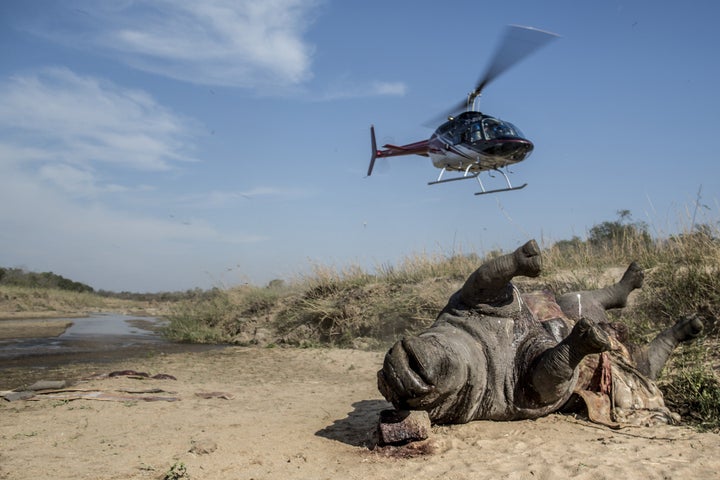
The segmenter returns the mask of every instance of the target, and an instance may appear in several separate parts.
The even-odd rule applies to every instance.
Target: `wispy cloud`
[[[259,187],[255,187],[251,189],[240,192],[241,196],[250,198],[255,197],[272,196],[279,197],[293,197],[306,196],[311,193],[308,190],[296,188],[278,187],[261,186]]]
[[[265,94],[302,88],[305,94],[320,100],[333,100],[377,96],[404,96],[407,88],[403,82],[377,81],[360,82],[345,80],[327,89],[326,93],[309,93],[308,82],[314,78],[312,67],[316,48],[306,37],[325,0],[129,0],[107,3],[90,0],[75,0],[77,8],[59,11],[64,20],[60,23],[50,18],[29,30],[51,40],[106,56],[137,69],[191,83],[246,88]]]
[[[198,208],[202,209],[227,207],[239,202],[248,202],[246,201],[262,198],[269,199],[273,198],[286,199],[294,199],[307,197],[315,193],[307,189],[288,187],[259,186],[247,190],[227,191],[220,191],[216,190],[205,193],[187,195],[177,201],[178,204],[186,208]]]
[[[105,3],[92,0],[82,0],[70,28],[61,31],[53,25],[36,32],[82,48],[98,49],[136,68],[184,81],[201,84],[260,88],[297,85],[311,78],[311,65],[314,48],[302,37],[313,21],[313,13],[320,2],[316,0],[164,0],[130,1]]]
[[[390,95],[405,96],[407,88],[403,82],[374,82],[372,85],[372,90],[374,94],[381,95]]]
[[[325,93],[319,97],[319,101],[327,101],[356,98],[380,96],[404,96],[407,92],[407,85],[403,82],[389,82],[375,81],[365,84],[361,84],[352,81],[344,80],[329,87]]]
[[[0,126],[4,130],[0,137],[0,147],[5,161],[50,161],[56,164],[62,163],[87,170],[91,164],[108,164],[136,170],[159,171],[170,169],[175,163],[192,160],[187,152],[192,148],[187,139],[191,137],[192,122],[173,113],[160,105],[149,95],[141,91],[126,89],[98,78],[79,75],[65,68],[50,68],[37,73],[15,76],[0,82]]]
[[[94,197],[106,193],[115,193],[126,192],[131,189],[127,187],[110,183],[104,184],[90,171],[84,170],[65,164],[48,164],[41,167],[39,171],[39,178],[50,184],[54,185],[64,192],[76,197]]]

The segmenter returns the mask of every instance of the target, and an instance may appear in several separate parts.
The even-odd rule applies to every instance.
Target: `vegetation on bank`
[[[0,286],[4,286],[30,288],[53,289],[76,292],[93,292],[94,290],[91,286],[75,281],[66,278],[52,272],[47,272],[37,273],[18,268],[10,268],[0,267]]]
[[[153,315],[159,314],[155,303],[134,301],[103,297],[95,293],[63,290],[56,288],[30,287],[6,285],[0,284],[0,318],[28,318],[74,316],[95,312],[146,312],[151,311]]]
[[[407,257],[395,265],[379,265],[372,272],[355,265],[340,269],[315,265],[311,273],[288,283],[277,279],[264,287],[246,286],[197,292],[191,297],[175,303],[168,316],[171,321],[166,334],[176,341],[287,345],[302,347],[320,345],[351,347],[361,343],[366,346],[383,348],[400,336],[414,333],[432,323],[451,295],[481,263],[507,252],[494,251],[482,257],[474,253],[434,254],[418,254]],[[559,293],[575,290],[599,288],[618,281],[628,264],[635,259],[644,269],[647,275],[644,287],[637,292],[635,304],[617,315],[630,326],[633,341],[641,341],[670,325],[680,316],[701,310],[712,318],[720,309],[720,237],[705,224],[695,228],[690,232],[664,239],[652,239],[645,223],[631,221],[629,211],[619,211],[619,220],[595,225],[585,240],[576,237],[543,247],[543,274],[537,279],[516,278],[515,283],[522,290],[548,288]]]

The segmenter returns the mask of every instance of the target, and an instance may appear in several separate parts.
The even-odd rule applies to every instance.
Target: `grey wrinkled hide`
[[[405,339],[393,346],[388,354],[379,378],[380,389],[384,396],[399,408],[428,410],[434,423],[463,423],[476,419],[506,420],[538,417],[554,411],[568,399],[564,395],[545,405],[533,403],[533,394],[524,390],[522,379],[528,376],[528,367],[541,353],[557,344],[517,301],[513,301],[503,313],[483,315],[465,308],[453,308],[452,301],[432,327],[418,336]],[[567,391],[569,396],[574,378],[570,378]]]
[[[454,294],[433,325],[421,334],[398,341],[386,355],[383,368],[378,374],[378,386],[381,393],[398,408],[427,410],[433,423],[464,423],[475,419],[508,420],[540,417],[556,410],[567,401],[577,380],[576,366],[586,354],[608,350],[610,341],[601,330],[585,321],[578,322],[569,335],[559,342],[542,325],[530,311],[509,281],[517,273],[535,277],[541,270],[539,247],[532,240],[512,254],[496,259],[482,266],[471,275],[461,290]]]

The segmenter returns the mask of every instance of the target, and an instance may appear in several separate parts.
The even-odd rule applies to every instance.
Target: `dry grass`
[[[147,302],[141,302],[103,297],[93,293],[85,292],[78,292],[49,288],[34,288],[0,285],[0,318],[40,318],[83,315],[93,312],[111,311],[116,312],[131,312],[151,310],[151,305]]]
[[[252,337],[259,328],[267,340],[269,332],[271,342],[299,346],[319,344],[346,347],[369,343],[381,347],[401,335],[414,332],[429,325],[452,294],[475,268],[488,259],[475,254],[446,256],[421,254],[408,256],[396,266],[379,265],[372,273],[356,265],[339,270],[315,264],[311,273],[287,284],[280,283],[267,287],[246,286],[209,292],[202,298],[179,304],[170,316],[172,322],[180,322],[188,328],[193,325],[216,332],[198,336],[239,343],[263,343]],[[558,293],[603,287],[618,280],[629,263],[635,259],[646,271],[646,282],[634,307],[626,310],[622,317],[638,339],[671,324],[680,316],[704,308],[714,317],[720,312],[720,242],[710,235],[694,234],[652,243],[630,241],[598,247],[584,242],[573,248],[558,249],[554,244],[543,250],[544,272],[538,279],[517,279],[521,289],[549,288]],[[197,339],[175,335],[176,339],[191,342]]]

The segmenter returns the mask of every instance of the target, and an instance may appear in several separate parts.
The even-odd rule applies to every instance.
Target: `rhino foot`
[[[629,296],[633,290],[641,288],[644,280],[644,272],[636,262],[632,262],[627,268],[620,281],[605,288],[587,291],[572,292],[557,296],[557,303],[569,318],[578,320],[581,315],[597,324],[609,321],[605,310],[625,307]]]
[[[690,341],[698,337],[702,332],[704,328],[704,321],[701,315],[694,314],[680,319],[671,327],[658,334],[652,342],[646,347],[641,349],[634,354],[638,369],[652,380],[657,380],[669,357],[678,344]]]
[[[704,323],[702,317],[695,315],[681,318],[670,329],[675,340],[681,343],[690,341],[698,337],[704,329]]]
[[[501,303],[513,297],[510,282],[514,276],[524,276],[535,277],[540,274],[542,267],[542,259],[540,250],[535,240],[531,240],[511,253],[498,257],[484,264],[471,274],[460,291],[460,296],[464,304],[472,307],[482,304],[490,304]]]
[[[571,356],[580,356],[577,361],[576,364],[584,357],[589,354],[600,353],[611,349],[611,340],[607,333],[598,326],[583,316],[576,324],[567,339],[571,347]]]
[[[629,266],[621,279],[619,283],[625,285],[630,291],[641,288],[643,284],[644,280],[644,273],[641,267],[637,263],[633,261]]]
[[[514,276],[519,276],[536,277],[540,275],[542,267],[542,261],[538,244],[535,240],[530,240],[518,249],[512,254],[515,264]]]

